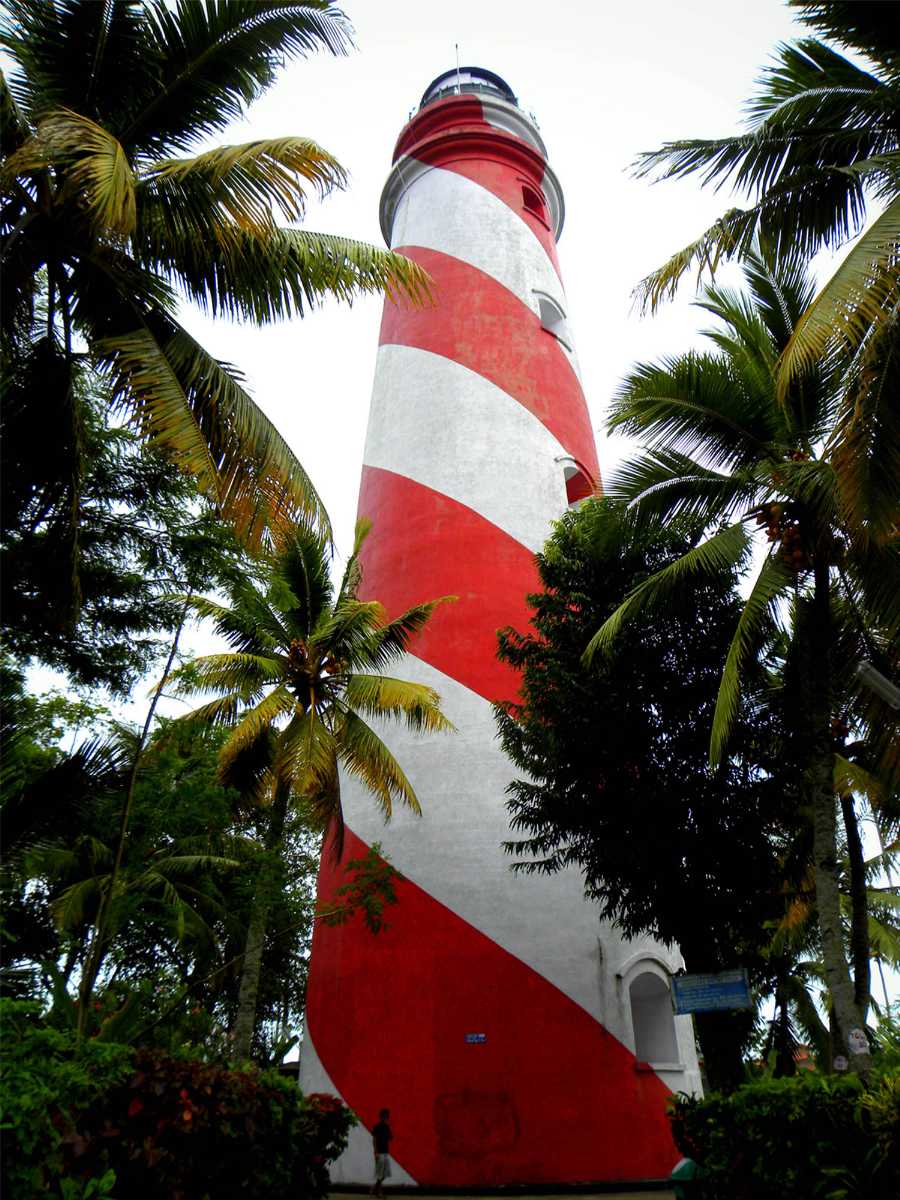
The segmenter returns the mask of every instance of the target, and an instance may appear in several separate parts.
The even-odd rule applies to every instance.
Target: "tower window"
[[[583,500],[593,494],[593,486],[589,478],[578,468],[573,471],[567,468],[565,477],[567,500],[569,507],[575,507]]]
[[[666,981],[654,973],[646,971],[637,976],[629,986],[636,1058],[640,1061],[650,1063],[674,1063],[678,1061],[678,1055],[673,1013],[669,990]]]
[[[544,202],[540,194],[533,188],[527,185],[523,185],[522,190],[524,207],[528,211],[545,221],[546,217]]]
[[[565,455],[557,457],[555,461],[562,466],[568,507],[575,508],[579,506],[581,502],[595,493],[595,486],[590,476],[572,456]]]
[[[553,335],[567,350],[572,351],[571,336],[568,330],[565,314],[558,304],[549,297],[541,293],[537,293],[539,305],[539,311],[542,328]]]

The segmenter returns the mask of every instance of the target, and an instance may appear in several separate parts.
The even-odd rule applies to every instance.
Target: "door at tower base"
[[[331,1090],[342,1096],[369,1130],[388,1105],[395,1136],[392,1152],[405,1177],[421,1186],[467,1187],[666,1178],[678,1159],[664,1111],[670,1089],[582,1007],[409,880],[398,885],[398,903],[386,910],[387,928],[377,935],[365,935],[353,921],[313,941],[316,983],[308,1009],[303,1076],[307,1090]],[[371,1178],[371,1139],[358,1137],[334,1174],[334,1182],[368,1182]],[[341,870],[324,860],[319,900],[327,902],[341,882]],[[363,856],[367,846],[348,833],[347,858]]]

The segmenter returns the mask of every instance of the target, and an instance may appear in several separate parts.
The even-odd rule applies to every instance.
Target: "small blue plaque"
[[[672,997],[675,1014],[743,1009],[753,1008],[746,969],[739,968],[718,973],[704,974],[686,974],[672,977]]]
[[[465,1033],[465,1042],[468,1044],[481,1044],[486,1042],[486,1033]]]

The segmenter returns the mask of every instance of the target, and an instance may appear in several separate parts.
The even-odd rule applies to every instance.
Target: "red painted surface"
[[[496,660],[497,630],[511,624],[521,631],[527,630],[531,612],[524,597],[538,588],[539,582],[531,551],[473,510],[421,484],[383,469],[366,466],[363,470],[358,513],[373,520],[373,534],[362,550],[363,579],[360,596],[379,599],[391,617],[418,603],[446,595],[457,595],[457,601],[441,606],[413,645],[412,653],[489,700],[515,699],[519,683],[517,672]]]
[[[426,268],[434,281],[435,305],[418,308],[386,302],[379,343],[413,346],[447,357],[494,383],[532,412],[595,479],[600,479],[595,442],[585,399],[578,377],[556,338],[541,327],[540,318],[507,288],[482,271],[450,255],[422,247],[406,246],[397,249]]]
[[[388,929],[372,936],[357,919],[338,929],[319,926],[314,936],[307,1017],[311,1038],[337,1089],[370,1129],[381,1107],[390,1108],[395,1157],[420,1185],[475,1187],[501,1184],[666,1178],[680,1156],[672,1143],[664,1111],[668,1090],[654,1074],[637,1071],[635,1057],[587,1013],[546,980],[408,880],[397,886],[398,904],[387,913]],[[320,875],[320,900],[329,902],[343,877],[326,854]],[[345,857],[360,857],[367,848],[348,830]],[[483,1044],[467,1044],[466,1033],[485,1034]]]
[[[542,194],[545,161],[537,149],[522,139],[489,123],[484,117],[481,102],[472,96],[462,95],[433,102],[414,117],[402,132],[395,148],[394,159],[406,154],[430,165],[454,171],[469,178],[496,196],[521,217],[541,243],[558,273],[559,269],[555,238],[547,223],[526,209],[521,184],[526,183]]]

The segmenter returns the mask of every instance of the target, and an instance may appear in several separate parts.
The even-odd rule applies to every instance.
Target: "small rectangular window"
[[[525,209],[545,221],[546,217],[544,202],[540,194],[533,188],[527,185],[523,185],[522,190],[523,198],[523,202]]]

